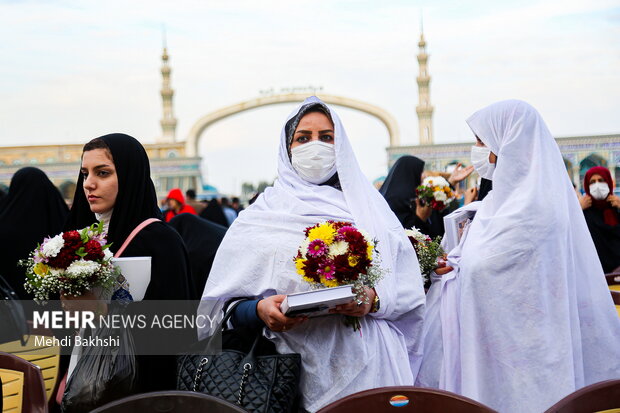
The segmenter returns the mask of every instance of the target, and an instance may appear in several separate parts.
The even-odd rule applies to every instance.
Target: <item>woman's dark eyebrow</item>
[[[298,130],[294,133],[310,134],[312,133],[312,131],[304,130]]]
[[[112,166],[108,164],[100,164],[102,165],[98,165],[94,167],[93,166],[93,170],[96,170]],[[83,167],[81,169],[82,171],[86,171],[88,169]]]

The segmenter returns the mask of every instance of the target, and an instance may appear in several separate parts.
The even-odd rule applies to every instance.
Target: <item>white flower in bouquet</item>
[[[443,191],[435,191],[433,194],[434,197],[436,201],[438,201],[445,202],[448,198],[445,192]]]
[[[423,234],[420,230],[415,227],[410,228],[412,229],[406,229],[405,232],[406,236],[412,238],[417,241],[420,242],[425,242],[431,239],[427,236],[428,235]]]
[[[76,278],[82,276],[89,276],[97,271],[101,268],[100,264],[94,261],[89,261],[81,259],[70,264],[66,271],[70,277]]]
[[[104,260],[108,261],[113,258],[113,253],[108,249],[106,249],[102,252],[104,252]]]
[[[443,187],[449,187],[449,185],[448,181],[444,178],[440,176],[431,176],[427,177],[423,180],[422,185],[436,187],[434,186]]]
[[[299,250],[298,250],[301,255],[301,256],[305,258],[309,247],[310,242],[308,238],[306,238],[302,243],[299,248]]]
[[[373,239],[373,237],[366,231],[362,229],[358,229],[367,242],[371,242]]]
[[[347,242],[343,241],[338,241],[333,243],[329,246],[329,250],[328,254],[331,256],[337,256],[342,255],[347,253],[349,248],[349,244]]]
[[[47,257],[56,257],[59,252],[60,252],[64,245],[64,240],[61,233],[48,240],[43,243],[41,250],[42,254]]]

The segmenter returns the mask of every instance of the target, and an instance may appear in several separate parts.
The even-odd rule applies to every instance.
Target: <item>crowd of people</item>
[[[259,329],[281,354],[299,353],[302,361],[299,410],[312,412],[357,391],[388,386],[418,386],[447,390],[476,400],[502,412],[541,412],[571,392],[598,381],[620,378],[620,323],[603,274],[620,266],[620,199],[613,194],[614,184],[608,168],[594,167],[585,174],[583,196],[575,194],[556,143],[540,115],[530,104],[514,100],[502,101],[477,111],[466,121],[472,132],[472,166],[458,167],[446,178],[451,186],[462,185],[474,170],[481,178],[479,188],[463,188],[464,206],[476,214],[460,241],[431,275],[431,287],[426,292],[416,253],[404,231],[414,226],[431,237],[444,235],[444,216],[460,206],[455,203],[441,212],[418,200],[415,190],[427,174],[424,161],[409,155],[397,159],[379,192],[363,175],[337,111],[311,96],[288,116],[280,133],[277,180],[243,210],[237,198],[198,202],[195,191],[171,190],[163,202],[158,202],[145,149],[135,138],[122,134],[111,134],[90,140],[84,147],[75,196],[70,211],[46,175],[36,168],[23,168],[14,175],[8,192],[0,204],[0,273],[23,299],[30,298],[23,287],[23,270],[16,265],[46,237],[102,221],[115,253],[138,225],[154,217],[129,243],[122,257],[152,256],[152,271],[144,300],[200,300],[198,314],[220,319],[230,302],[242,300],[235,308],[232,327]],[[279,309],[287,295],[312,289],[296,272],[294,258],[306,228],[327,220],[350,222],[375,239],[384,276],[374,287],[364,286],[361,299],[337,306],[326,318],[288,317]],[[176,389],[176,368],[173,356],[138,356],[139,392]],[[356,332],[341,321],[347,316],[357,317],[362,330]],[[217,332],[210,325],[195,332],[200,340]],[[75,297],[60,297],[68,306]]]
[[[180,214],[187,213],[196,215],[227,228],[231,225],[243,209],[239,197],[233,197],[231,201],[226,197],[214,197],[209,200],[199,201],[196,198],[196,193],[194,189],[188,189],[184,196],[180,188],[174,188],[169,191],[166,197],[162,202],[162,211],[166,222],[170,222],[171,219]]]

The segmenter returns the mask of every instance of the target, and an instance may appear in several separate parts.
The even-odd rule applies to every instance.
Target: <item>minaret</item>
[[[419,143],[422,145],[428,145],[433,144],[433,137],[432,120],[433,108],[430,103],[430,91],[429,87],[430,81],[430,76],[427,67],[428,56],[426,52],[426,43],[424,38],[422,24],[421,29],[420,41],[418,42],[419,52],[417,58],[419,65],[420,72],[417,80],[419,95],[419,103],[416,108],[419,124]]]
[[[170,79],[171,69],[168,63],[169,57],[167,51],[166,44],[164,38],[164,45],[162,57],[162,64],[161,71],[163,80],[161,92],[163,107],[163,118],[161,119],[162,137],[158,139],[158,143],[168,143],[175,142],[175,133],[177,121],[173,114],[173,105],[172,101],[174,92],[170,85]]]

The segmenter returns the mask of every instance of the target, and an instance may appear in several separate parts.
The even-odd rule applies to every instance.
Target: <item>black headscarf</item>
[[[479,188],[477,200],[482,201],[488,194],[492,189],[492,180],[481,178],[481,180]]]
[[[414,156],[407,155],[399,158],[393,166],[380,190],[388,204],[403,226],[408,225],[408,221],[415,212],[412,207],[412,203],[416,196],[415,190],[421,183],[421,177],[424,167],[425,162]]]
[[[329,108],[323,103],[310,103],[301,107],[296,115],[289,119],[285,125],[285,129],[289,159],[292,157],[291,152],[291,148],[295,131],[300,121],[306,114],[314,112],[322,113],[327,116],[330,121],[333,122]],[[342,190],[338,174],[337,172],[324,182],[318,185],[325,185],[334,187],[335,189]]]
[[[106,144],[111,152],[118,179],[118,192],[108,230],[108,242],[113,244],[110,249],[115,252],[137,225],[149,218],[164,219],[158,207],[156,192],[150,176],[150,164],[146,151],[140,142],[131,136],[116,133],[100,137]],[[65,229],[79,229],[90,225],[96,221],[95,215],[91,211],[83,189],[83,177],[80,172],[77,182],[77,186],[72,207],[67,224]]]
[[[185,213],[177,215],[171,219],[169,223],[181,236],[187,248],[189,257],[195,291],[198,293],[198,297],[201,297],[207,280],[218,248],[227,230],[224,226],[215,223],[192,214]]]
[[[4,207],[4,202],[7,195],[7,193],[1,185],[0,187],[0,210],[1,212]]]
[[[0,213],[0,273],[23,299],[27,298],[23,285],[25,278],[25,270],[21,267],[17,267],[17,261],[26,258],[31,251],[46,237],[54,236],[60,233],[68,213],[68,208],[57,188],[51,182],[42,170],[32,167],[26,167],[17,171],[12,178],[8,194],[3,201],[3,207]]]
[[[222,208],[216,199],[211,199],[207,205],[200,214],[200,217],[210,221],[228,228],[229,225],[225,215]]]
[[[289,153],[289,157],[291,156],[290,149],[295,131],[301,119],[307,114],[313,112],[319,112],[325,114],[329,119],[333,123],[332,117],[328,107],[321,103],[310,103],[301,107],[297,114],[288,120],[285,126],[285,130],[287,141],[287,148]]]

